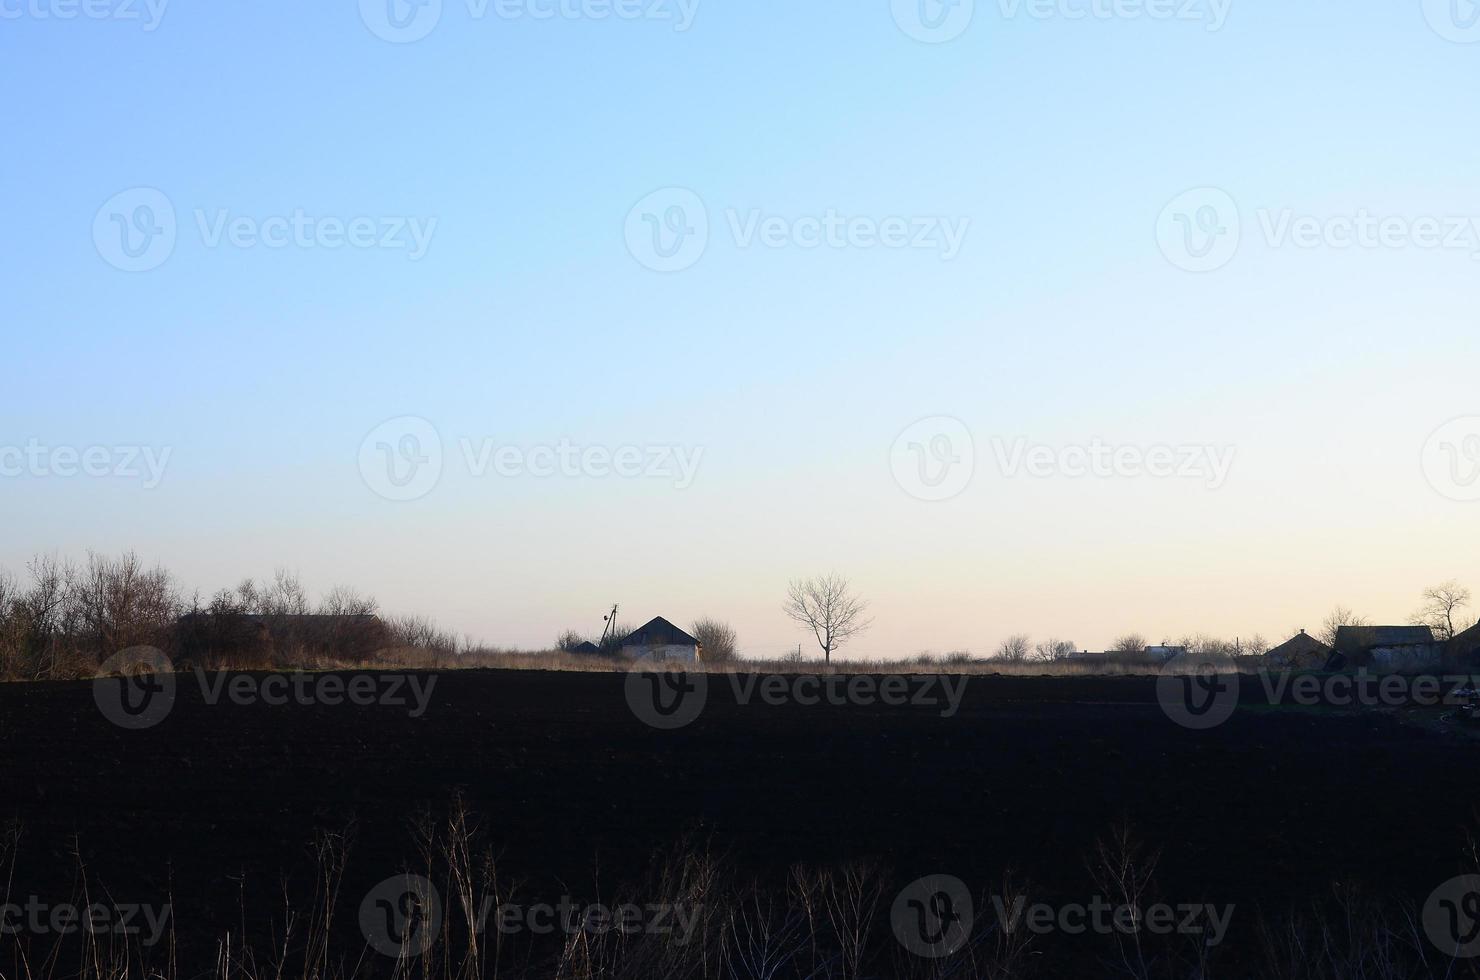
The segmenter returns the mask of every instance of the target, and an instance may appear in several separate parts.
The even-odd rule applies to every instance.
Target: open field
[[[1434,886],[1473,867],[1465,853],[1480,797],[1473,774],[1480,746],[1459,735],[1401,723],[1389,713],[1270,709],[1245,685],[1246,708],[1209,732],[1183,730],[1165,717],[1151,677],[959,677],[960,705],[742,704],[731,678],[712,678],[702,715],[678,731],[657,731],[630,710],[623,674],[531,671],[461,671],[415,676],[425,711],[401,705],[209,703],[192,675],[180,675],[174,710],[155,728],[128,732],[105,720],[86,681],[0,685],[0,817],[22,827],[8,894],[75,902],[81,862],[90,888],[122,901],[171,904],[184,976],[213,966],[217,940],[229,932],[262,942],[281,929],[285,896],[297,909],[314,906],[316,832],[347,833],[350,844],[329,930],[343,948],[364,949],[355,914],[366,892],[389,875],[420,866],[413,825],[423,812],[439,827],[459,794],[498,860],[498,877],[530,900],[595,900],[643,883],[664,854],[709,852],[734,879],[786,884],[790,866],[874,868],[882,890],[883,937],[869,955],[885,962],[890,902],[902,885],[928,873],[954,876],[985,897],[1010,875],[1037,900],[1087,903],[1100,889],[1090,860],[1098,844],[1125,828],[1146,847],[1142,863],[1166,901],[1231,905],[1236,911],[1214,961],[1232,964],[1253,954],[1260,920],[1357,890],[1393,904],[1421,904]],[[1039,965],[1114,959],[1110,938],[1037,937]]]

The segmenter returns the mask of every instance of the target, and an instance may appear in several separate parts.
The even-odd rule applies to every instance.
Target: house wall
[[[623,645],[622,654],[627,657],[635,659],[641,657],[647,657],[652,660],[678,662],[693,663],[697,661],[697,647],[692,645],[659,645],[651,646]]]
[[[1437,666],[1442,658],[1442,645],[1437,644],[1420,644],[1386,647],[1375,647],[1370,652],[1370,665],[1372,669],[1387,670],[1402,670],[1425,669]]]

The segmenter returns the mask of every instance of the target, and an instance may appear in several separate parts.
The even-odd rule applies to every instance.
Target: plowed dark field
[[[898,883],[939,872],[988,890],[1011,868],[1044,896],[1083,901],[1094,891],[1085,864],[1095,840],[1122,825],[1158,851],[1157,887],[1172,900],[1236,903],[1241,916],[1329,894],[1338,883],[1421,900],[1436,884],[1466,869],[1463,852],[1480,800],[1475,743],[1401,724],[1389,715],[1245,707],[1210,732],[1185,731],[1162,714],[1152,679],[970,677],[957,715],[943,718],[941,706],[741,705],[728,681],[715,677],[703,715],[680,731],[656,731],[630,711],[620,673],[456,672],[439,674],[426,713],[413,719],[405,707],[206,703],[193,676],[181,675],[176,705],[162,724],[126,732],[102,717],[88,683],[0,684],[0,821],[18,819],[23,830],[11,893],[66,901],[77,892],[79,854],[89,880],[119,900],[173,901],[182,943],[202,942],[274,913],[284,893],[312,895],[314,832],[352,830],[353,842],[342,891],[347,925],[364,890],[416,859],[410,827],[418,812],[442,814],[460,791],[500,859],[500,873],[524,880],[527,894],[588,896],[642,876],[655,857],[686,840],[704,843],[744,874],[782,876],[793,862],[832,866],[854,858],[875,858]]]

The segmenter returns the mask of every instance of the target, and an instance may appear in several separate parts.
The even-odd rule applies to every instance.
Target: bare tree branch
[[[787,616],[800,626],[811,631],[823,652],[825,662],[830,663],[831,652],[871,626],[873,621],[864,617],[869,603],[852,594],[848,579],[835,574],[790,582],[783,610]]]

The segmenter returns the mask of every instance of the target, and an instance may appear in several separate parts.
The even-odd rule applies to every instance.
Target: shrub
[[[703,618],[693,624],[690,631],[700,644],[702,660],[706,663],[725,663],[734,661],[737,657],[737,632],[727,624],[712,618]]]

